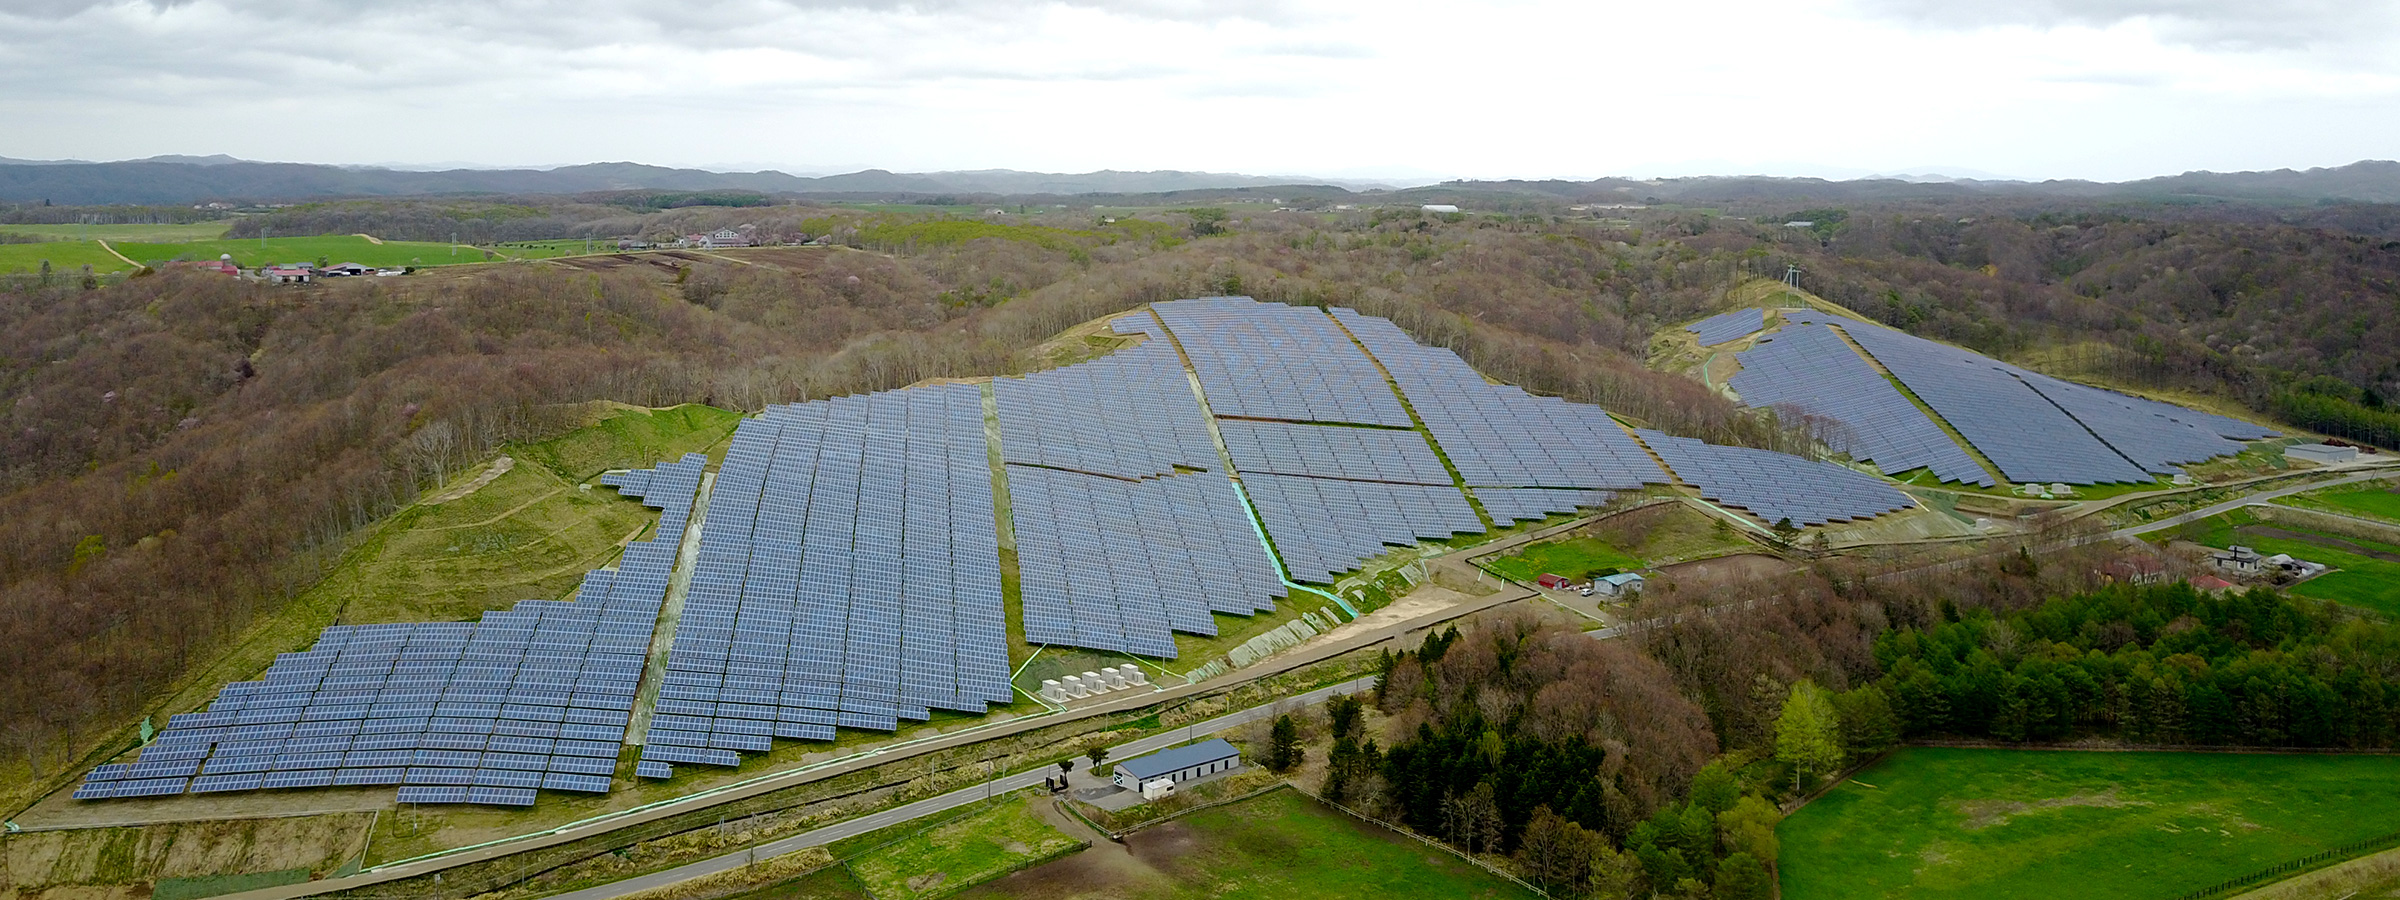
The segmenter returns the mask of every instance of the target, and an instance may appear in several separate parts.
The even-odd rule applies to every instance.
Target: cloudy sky
[[[827,0],[135,0],[0,0],[0,157],[115,159],[174,153],[327,163],[542,165],[609,160],[806,172],[1004,168],[1049,171],[1160,169],[1412,179],[1762,173],[1844,176],[1919,171],[2118,180],[2184,171],[2324,166],[2400,155],[2400,0],[1692,0],[1438,3],[1413,0],[1153,0],[850,2]]]

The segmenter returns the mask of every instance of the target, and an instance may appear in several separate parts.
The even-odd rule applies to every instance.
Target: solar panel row
[[[1581,509],[1600,507],[1608,502],[1612,494],[1606,491],[1570,489],[1518,488],[1474,488],[1471,492],[1495,521],[1530,521],[1543,519],[1553,514],[1575,512]]]
[[[1728,381],[1747,406],[1782,410],[1787,419],[1810,416],[1829,426],[1815,429],[1824,443],[1861,461],[1870,461],[1888,475],[1926,467],[1942,480],[1991,486],[1997,482],[1959,445],[1828,326],[1792,324],[1737,356],[1742,369]]]
[[[1414,425],[1382,374],[1348,337],[1317,309],[1258,302],[1244,296],[1158,302],[1153,308],[1188,356],[1215,415],[1309,422],[1341,422],[1407,427]]]
[[[642,755],[643,763],[739,765],[740,751],[765,752],[775,738],[831,740],[837,727],[894,730],[900,719],[925,720],[934,708],[981,713],[990,703],[1010,700],[993,497],[980,387],[941,385],[772,408],[738,427],[711,495],[709,513]],[[648,766],[657,778],[671,775],[672,767]]]
[[[1336,307],[1331,312],[1391,373],[1434,439],[1469,485],[1603,489],[1630,489],[1667,480],[1654,461],[1598,407],[1532,395],[1514,387],[1489,384],[1453,352],[1419,344],[1387,320]]]
[[[1455,482],[1424,436],[1417,431],[1235,420],[1222,420],[1218,427],[1238,471],[1413,484],[1451,485]]]
[[[1637,433],[1681,479],[1697,488],[1705,499],[1746,510],[1768,524],[1788,519],[1795,525],[1807,526],[1869,518],[1916,505],[1907,495],[1878,479],[1838,465],[1750,448],[1713,445],[1692,439],[1674,437],[1644,429]]]
[[[529,803],[534,789],[607,791],[674,560],[707,459],[696,454],[654,469],[609,474],[603,481],[662,510],[657,536],[628,546],[617,568],[590,571],[572,602],[526,601],[472,623],[414,623],[337,626],[324,630],[310,650],[281,654],[259,680],[228,684],[204,711],[170,716],[166,729],[132,763],[97,767],[73,795],[78,799],[355,785],[454,785],[462,792],[406,793],[402,802]]]
[[[1481,521],[1457,487],[1388,484],[1263,474],[1245,474],[1241,482],[1293,580],[1332,583],[1336,573],[1353,570],[1363,561],[1385,551],[1385,545],[1410,545],[1425,539],[1447,539],[1458,534],[1483,532]]]
[[[1156,340],[1093,361],[1022,377],[997,379],[993,384],[1001,434],[1002,455],[1005,462],[1049,466],[1126,478],[1149,477],[1173,472],[1176,466],[1204,469],[1216,468],[1221,463],[1173,344]]]
[[[2094,432],[1992,359],[1880,326],[1811,311],[1789,313],[1792,322],[1839,324],[1846,333],[1996,465],[2011,482],[2062,482],[2078,484],[2151,482],[2151,476],[2096,436]]]
[[[1171,631],[1213,636],[1217,631],[1211,613],[1243,615],[1270,611],[1285,592],[1230,483],[1221,473],[1190,473],[1134,482],[1040,468],[1009,466],[1007,471],[1022,580],[1025,635],[1029,643],[1071,646],[1165,658],[1177,656]]]
[[[1696,334],[1699,346],[1712,346],[1737,340],[1762,330],[1765,326],[1764,311],[1758,308],[1748,308],[1715,315],[1687,327],[1687,331]]]

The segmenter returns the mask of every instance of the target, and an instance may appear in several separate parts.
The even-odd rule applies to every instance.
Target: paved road
[[[2170,528],[2222,514],[2244,506],[2260,504],[2283,497],[2334,486],[2387,477],[2393,474],[2387,470],[2378,470],[2354,475],[2326,482],[2310,482],[2244,496],[2154,522],[2116,530],[2109,533],[2111,538],[2129,538]]]
[[[820,846],[885,827],[955,809],[999,793],[1040,785],[1052,769],[1048,767],[1005,775],[987,782],[823,827],[747,849],[661,871],[554,896],[549,900],[607,900],[736,869],[748,864],[816,846]],[[1335,695],[1372,690],[1374,677],[1345,682],[1200,722],[1179,730],[1110,747],[1109,759],[1127,759],[1275,716],[1279,710],[1320,703]]]

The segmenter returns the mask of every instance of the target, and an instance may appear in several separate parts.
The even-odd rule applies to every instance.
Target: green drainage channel
[[[1326,598],[1334,602],[1355,621],[1362,614],[1338,595],[1295,582],[1288,578],[1283,565],[1270,542],[1244,489],[1238,480],[1229,479],[1236,492],[1246,516],[1252,525],[1262,546],[1276,566],[1278,580],[1288,588],[1309,592]]]

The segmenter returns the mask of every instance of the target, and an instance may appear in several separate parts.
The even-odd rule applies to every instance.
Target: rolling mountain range
[[[446,195],[559,195],[631,190],[736,191],[802,196],[1003,195],[1025,196],[1128,195],[1306,186],[1314,192],[1377,193],[1396,185],[1327,179],[1176,171],[1101,171],[1068,175],[995,169],[902,174],[880,169],[809,178],[777,171],[727,172],[610,162],[548,168],[416,170],[251,161],[215,156],[170,156],[111,162],[0,159],[0,203],[172,205],[216,201],[285,202],[323,198]],[[1653,179],[1454,181],[1410,190],[1415,197],[1466,193],[1536,194],[1569,201],[1714,203],[1732,200],[1778,200],[1838,202],[1929,201],[1983,197],[2041,197],[2094,200],[2184,201],[2400,203],[2400,161],[2362,161],[2341,167],[2225,173],[2196,172],[2118,183],[2083,181],[1930,180],[1902,177],[1844,180],[1750,176]]]

